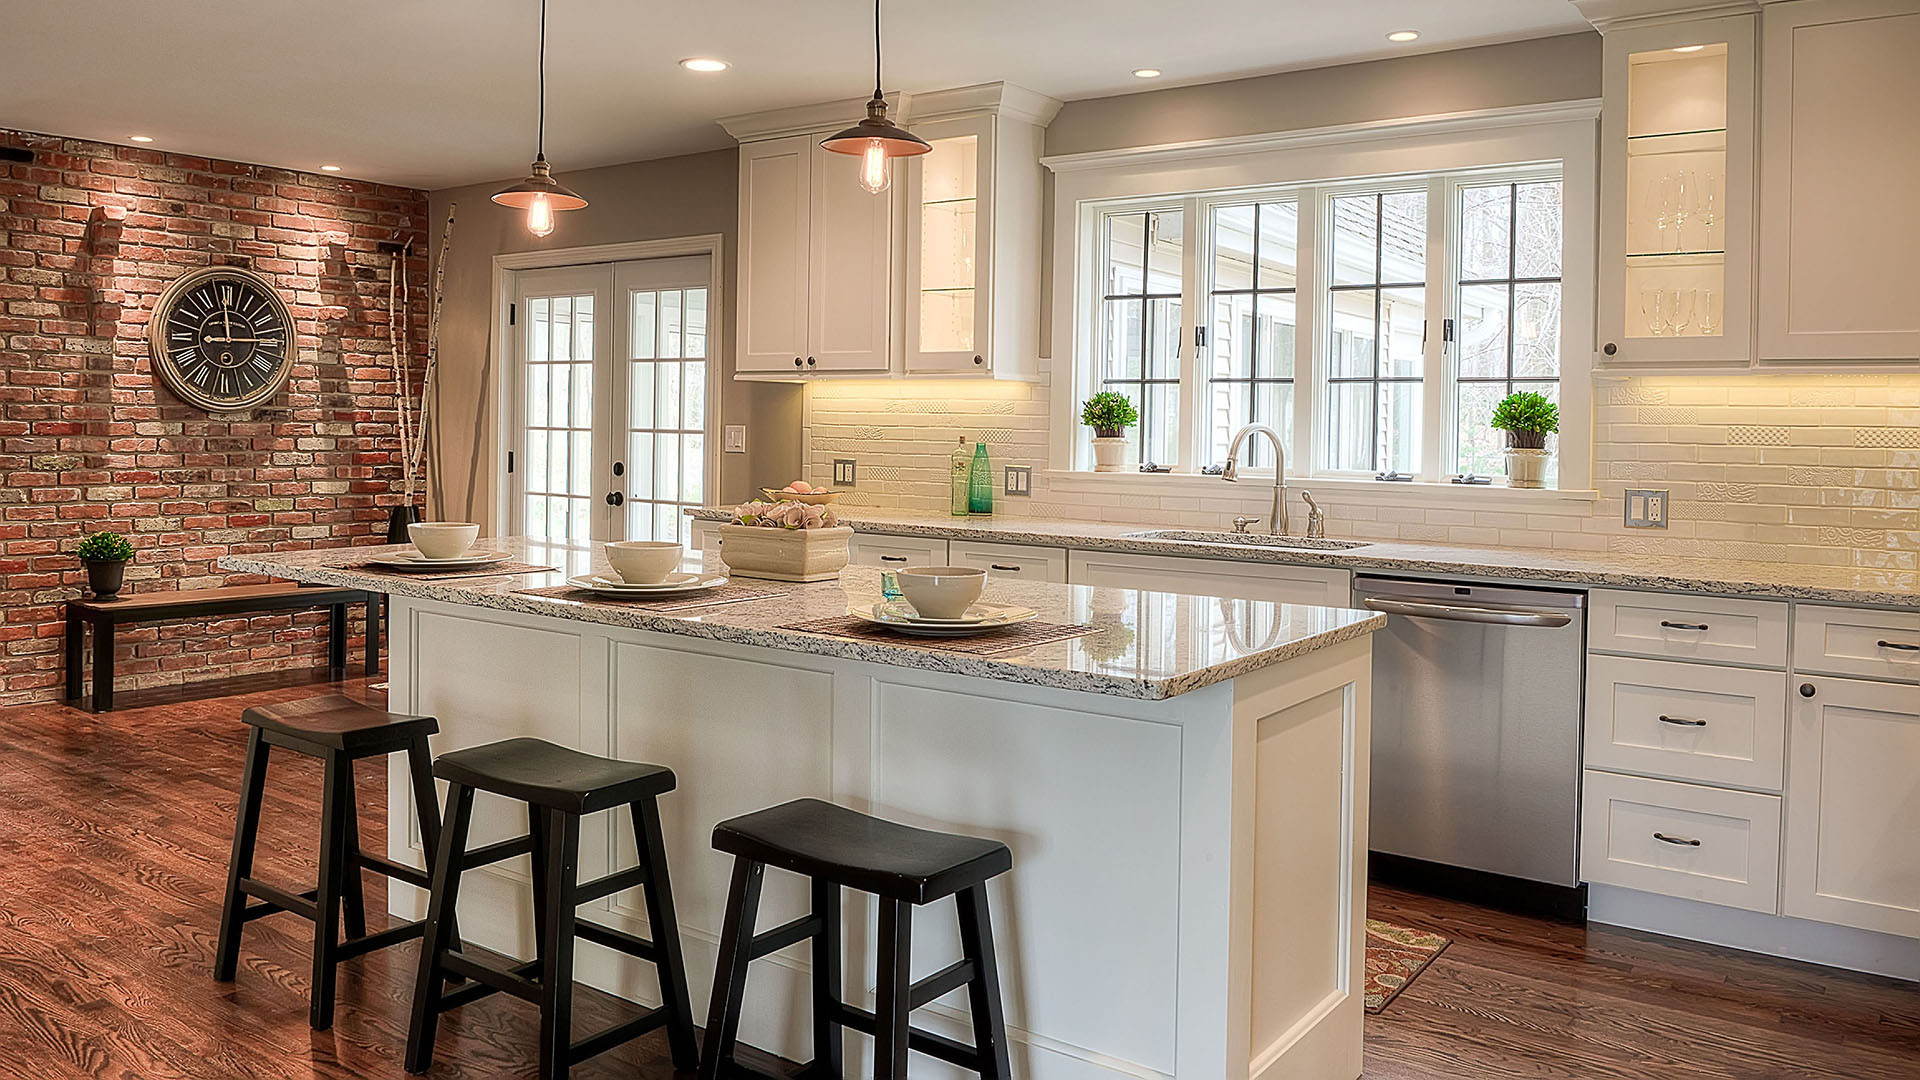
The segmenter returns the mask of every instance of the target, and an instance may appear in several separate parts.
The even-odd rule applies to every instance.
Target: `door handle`
[[[1424,603],[1367,596],[1360,602],[1366,609],[1389,614],[1454,621],[1534,627],[1564,627],[1572,621],[1572,615],[1566,612],[1476,607]]]
[[[1879,640],[1875,644],[1881,648],[1905,651],[1920,652],[1920,643],[1914,643],[1884,640]]]
[[[624,497],[622,493],[618,491],[608,492],[606,498],[607,505],[617,507],[624,503]]]

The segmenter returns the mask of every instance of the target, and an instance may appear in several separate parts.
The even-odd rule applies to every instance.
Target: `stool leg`
[[[843,989],[841,900],[839,884],[817,877],[812,879],[812,914],[821,920],[822,929],[812,942],[812,1017],[814,1056],[809,1072],[820,1080],[841,1080],[843,1073],[843,1033],[836,1015]]]
[[[454,783],[449,790],[445,824],[439,827],[430,876],[430,891],[414,995],[404,1067],[408,1073],[424,1073],[430,1068],[439,1017],[442,973],[439,966],[453,936],[453,914],[457,906],[460,872],[459,862],[464,855],[474,797],[472,789]],[[423,817],[423,825],[433,818]]]
[[[580,816],[551,810],[545,812],[547,838],[542,965],[541,1033],[538,1054],[539,1080],[566,1080],[570,1066],[573,962],[575,937]]]
[[[346,841],[349,827],[345,816],[351,812],[350,767],[343,751],[329,751],[325,765],[321,831],[319,876],[317,888],[309,1026],[323,1031],[332,1025],[345,874],[348,868]]]
[[[750,959],[750,947],[764,875],[764,864],[736,856],[716,964],[714,984],[699,1067],[699,1080],[718,1080],[730,1071],[739,1026]]]
[[[874,1080],[907,1080],[908,1045],[911,975],[911,932],[912,904],[882,899],[879,904],[879,925],[876,973],[877,988]]]
[[[345,856],[342,871],[345,937],[352,940],[363,937],[367,934],[363,875],[361,866],[357,798],[353,775],[353,760],[343,758],[342,767],[345,777],[345,814],[343,822],[345,833],[343,848]]]
[[[1011,1080],[1009,1053],[985,884],[963,889],[956,897],[963,957],[973,961],[975,974],[969,985],[969,1002],[982,1080]]]
[[[222,982],[234,980],[237,972],[238,951],[243,927],[246,898],[240,888],[242,880],[251,876],[270,748],[264,741],[261,729],[250,727],[236,814],[235,832],[214,966],[214,978]]]
[[[682,948],[672,894],[658,801],[650,798],[631,805],[638,855],[647,870],[642,889],[646,902],[650,933],[658,954],[657,970],[664,1006],[670,1010],[666,1029],[675,1070],[689,1071],[698,1067],[699,1053],[691,1018],[690,1001]]]
[[[415,813],[421,829],[423,850],[431,861],[437,851],[441,827],[441,815],[431,768],[432,757],[428,740],[421,737],[410,740],[406,750],[415,806]],[[456,921],[451,923],[450,939],[457,951],[460,941]]]
[[[544,964],[546,946],[548,863],[547,811],[536,804],[527,803],[528,832],[532,842],[530,861],[530,873],[532,885],[532,903],[534,918],[534,940],[535,958]]]

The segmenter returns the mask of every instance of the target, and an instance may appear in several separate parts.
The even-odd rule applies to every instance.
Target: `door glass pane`
[[[591,500],[592,420],[595,399],[592,372],[594,321],[593,294],[528,297],[524,415],[520,462],[515,469],[520,482],[522,528],[529,537],[549,542],[584,543],[588,538],[586,527]]]
[[[708,293],[705,287],[630,290],[636,333],[648,328],[653,335],[645,347],[635,344],[628,361],[629,411],[624,421],[628,457],[627,536],[633,539],[675,540],[685,544],[691,534],[682,510],[703,503],[708,491],[705,433],[709,384],[707,367]],[[644,326],[637,312],[650,312]]]
[[[919,349],[923,352],[971,352],[974,348],[975,312],[978,137],[968,135],[932,141],[933,150],[920,159],[921,178],[920,231],[921,246],[920,271]]]

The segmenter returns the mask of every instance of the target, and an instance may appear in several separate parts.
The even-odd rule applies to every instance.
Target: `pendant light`
[[[933,149],[927,142],[891,122],[887,116],[887,106],[882,92],[881,71],[880,0],[875,0],[874,36],[875,44],[875,84],[873,97],[868,104],[868,116],[859,123],[824,140],[821,145],[827,151],[861,157],[858,177],[861,187],[873,194],[880,194],[890,186],[890,159],[924,154]]]
[[[546,0],[541,0],[539,60],[539,113],[536,156],[529,175],[519,183],[493,194],[492,201],[501,205],[527,211],[527,228],[535,237],[545,237],[553,232],[555,212],[581,209],[588,205],[587,200],[553,179],[544,151],[546,19]]]

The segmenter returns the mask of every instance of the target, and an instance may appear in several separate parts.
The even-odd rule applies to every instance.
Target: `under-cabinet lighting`
[[[1691,53],[1703,50],[1706,46],[1699,44],[1676,47],[1671,51],[1678,53]]]
[[[144,135],[133,135],[129,137],[130,141],[137,143],[151,143],[154,141],[153,137]]]
[[[1412,42],[1418,39],[1421,34],[1416,30],[1401,30],[1392,32],[1386,35],[1388,41],[1396,43],[1405,43]]]
[[[331,164],[324,164],[319,167],[322,172],[336,173],[342,170],[342,166]]]

